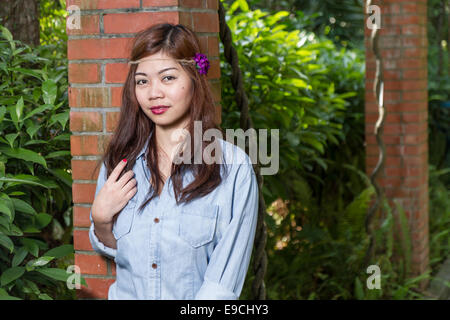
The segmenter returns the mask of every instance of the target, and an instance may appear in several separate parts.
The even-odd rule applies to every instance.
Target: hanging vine
[[[232,44],[232,34],[225,20],[225,10],[220,0],[218,9],[220,32],[220,39],[224,46],[224,54],[227,61],[232,66],[232,74],[231,79],[232,85],[235,91],[235,98],[237,105],[241,111],[240,116],[240,128],[245,131],[253,127],[253,123],[249,115],[248,99],[243,86],[243,77],[239,65],[239,61],[237,53]],[[267,267],[267,254],[265,249],[267,238],[267,234],[265,222],[266,208],[262,192],[263,179],[260,173],[260,167],[258,162],[254,167],[258,183],[259,193],[259,204],[258,217],[254,244],[253,267],[255,278],[252,284],[252,295],[254,300],[265,300],[266,298],[264,279]],[[245,139],[246,145],[249,139]]]

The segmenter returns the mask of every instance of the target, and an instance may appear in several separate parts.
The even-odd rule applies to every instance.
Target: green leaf
[[[36,124],[28,126],[26,130],[26,131],[30,137],[32,140],[34,136],[39,129],[40,127],[41,129],[41,125],[40,125],[36,123]]]
[[[48,169],[48,171],[58,178],[63,182],[69,187],[71,188],[72,186],[73,181],[72,179],[72,175],[62,169]],[[69,153],[70,155],[70,152]]]
[[[319,152],[323,154],[324,152],[324,148],[322,144],[317,140],[313,138],[305,137],[304,137],[300,140],[303,142],[313,147],[319,151]]]
[[[58,151],[52,152],[45,156],[45,159],[47,159],[59,157],[63,157],[71,155],[71,153],[70,151],[60,150],[62,151]]]
[[[26,69],[24,68],[14,67],[16,68],[8,68],[8,70],[15,72],[17,72],[31,76],[35,77],[40,80],[42,80],[42,75],[43,71],[41,70]]]
[[[27,263],[26,267],[26,270],[29,271],[35,270],[36,269],[34,268],[41,267],[48,264],[48,263],[54,259],[54,257],[48,256],[43,256],[36,259],[31,260]]]
[[[13,213],[12,213],[10,208],[4,204],[5,203],[0,202],[0,212],[5,213],[8,217],[11,222],[13,219]],[[0,178],[0,182],[1,180],[2,179],[4,178]]]
[[[0,26],[0,28],[2,31],[2,35],[5,39],[9,41],[13,41],[13,37],[10,31],[5,27],[4,26]]]
[[[53,218],[54,217],[46,213],[40,213],[36,215],[36,222],[38,223],[38,227],[43,228],[49,224]]]
[[[9,237],[5,235],[0,233],[0,245],[1,245],[9,250],[9,251],[11,254],[14,250],[14,245],[10,238]]]
[[[246,0],[236,0],[236,2],[238,2],[240,8],[243,12],[247,12],[249,11],[249,7]]]
[[[39,251],[39,247],[37,243],[32,239],[28,238],[22,238],[22,241],[25,247],[29,253],[36,257],[38,257]]]
[[[23,267],[12,267],[3,272],[0,279],[1,285],[4,286],[15,280],[19,278],[24,274],[25,270],[25,268]]]
[[[54,104],[57,94],[57,87],[56,83],[52,80],[47,80],[42,84],[43,99],[46,104]]]
[[[9,134],[5,135],[6,139],[11,147],[12,149],[14,146],[14,142],[17,137],[20,133],[17,133],[13,134]]]
[[[57,268],[41,268],[34,270],[52,279],[65,282],[71,274],[66,272],[66,270]]]
[[[18,211],[29,214],[34,215],[38,214],[37,213],[33,207],[25,201],[21,199],[12,197],[10,198],[14,205],[15,210]]]
[[[10,157],[16,158],[41,164],[42,165],[46,168],[47,168],[47,164],[45,160],[42,156],[35,152],[27,149],[19,148],[15,148],[13,149],[8,147],[2,146],[0,146],[0,152],[4,153]]]
[[[6,107],[2,106],[0,108],[0,122],[2,122],[6,113],[7,109]]]
[[[73,245],[69,244],[65,244],[67,245],[62,245],[52,249],[45,253],[44,256],[51,256],[57,258],[59,258],[67,256],[74,253],[74,250]]]
[[[362,284],[358,277],[356,277],[355,280],[355,295],[358,300],[364,300],[364,292]]]
[[[50,142],[43,140],[31,140],[27,141],[27,142],[22,145],[24,146],[32,145],[41,144],[47,144]]]
[[[4,295],[6,296],[0,295],[0,300],[24,300],[22,299],[17,297],[11,296],[7,295],[9,296]]]
[[[38,177],[32,176],[33,175],[19,174],[21,175],[17,175],[12,178],[0,177],[0,181],[11,182],[15,182],[18,184],[27,184],[34,185],[50,189],[55,184],[51,185],[47,185],[42,182],[41,181]]]
[[[33,226],[27,226],[23,227],[23,232],[28,233],[40,233],[41,231],[41,230]]]
[[[46,294],[44,293],[42,293],[38,295],[39,299],[44,300],[53,300],[53,298],[52,298]]]
[[[24,117],[24,121],[25,120],[35,115],[35,114],[42,113],[48,109],[52,109],[53,107],[53,105],[49,104],[45,104],[35,109],[29,113]],[[36,125],[38,125],[37,123]]]
[[[13,267],[17,266],[24,260],[28,253],[28,252],[25,247],[20,247],[16,252],[14,256],[12,261],[12,265]]]
[[[11,232],[7,235],[16,236],[22,236],[23,234],[22,230],[18,227],[16,225],[12,224],[11,227]]]
[[[67,122],[69,119],[69,110],[64,111],[66,112],[56,114],[51,117],[50,125],[52,125],[56,122],[59,122],[64,130]]]
[[[62,134],[57,136],[53,138],[54,142],[56,140],[66,141],[70,141],[70,138],[71,134],[69,133],[64,133],[66,134]]]
[[[2,30],[2,36],[9,42],[11,47],[13,51],[16,49],[15,43],[13,39],[13,37],[10,31],[5,27],[0,25],[0,29]]]
[[[0,288],[0,300],[2,296],[9,296],[6,290],[2,288]]]
[[[18,124],[22,117],[22,114],[24,106],[24,101],[22,95],[17,102],[15,106],[11,106],[7,107],[8,110],[11,117],[11,119],[16,126],[17,130],[19,128],[18,125]]]

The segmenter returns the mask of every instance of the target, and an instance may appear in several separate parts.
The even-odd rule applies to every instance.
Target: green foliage
[[[343,141],[344,135],[343,125],[346,113],[351,113],[352,104],[348,100],[358,94],[353,90],[362,88],[355,82],[363,77],[362,54],[337,49],[331,41],[317,38],[311,33],[299,30],[286,31],[284,22],[289,13],[283,11],[270,15],[259,10],[237,13],[232,10],[240,6],[238,1],[228,11],[227,23],[233,34],[233,41],[238,52],[240,64],[245,79],[244,84],[252,111],[252,117],[255,128],[280,128],[280,150],[284,150],[280,161],[280,172],[277,177],[267,176],[267,183],[274,188],[273,193],[287,199],[298,193],[293,186],[282,184],[283,180],[299,181],[303,177],[308,175],[320,180],[319,176],[310,173],[317,166],[326,169],[330,164],[323,155],[330,144],[338,145]],[[223,99],[223,127],[236,129],[239,124],[239,112],[233,99],[234,93],[231,84],[231,69],[222,55],[221,60]],[[341,86],[334,78],[343,77],[337,72],[348,72],[349,77],[355,77],[352,81],[353,89],[337,92],[336,87]],[[266,187],[263,192],[270,202],[276,199]]]
[[[428,18],[427,23],[428,45],[428,75],[429,79],[428,84],[429,114],[429,155],[430,163],[438,169],[450,168],[450,85],[448,39],[449,39],[449,27],[448,22],[449,8],[449,4],[441,0],[430,0],[428,3]],[[450,186],[450,176],[442,176],[448,188]]]
[[[47,45],[54,44],[58,43],[58,46],[64,48],[66,44],[68,38],[66,32],[66,18],[68,14],[66,10],[66,0],[39,0],[40,10],[40,41],[41,45]]]
[[[435,166],[431,166],[429,176],[430,212],[429,210],[430,232],[430,264],[433,270],[437,270],[437,267],[444,262],[445,258],[449,256],[450,252],[450,188],[444,184],[444,177],[450,177],[450,168],[439,170],[437,170]]]
[[[265,218],[268,235],[266,247],[269,261],[265,279],[267,299],[416,299],[425,297],[415,289],[419,281],[431,276],[428,272],[413,278],[408,274],[411,270],[411,242],[405,214],[399,203],[392,210],[382,198],[380,211],[384,215],[375,220],[378,225],[375,235],[376,253],[367,266],[364,260],[369,243],[364,221],[375,192],[365,172],[364,122],[364,52],[358,49],[337,48],[332,42],[324,37],[307,31],[308,18],[299,12],[295,17],[284,11],[271,13],[250,9],[244,0],[224,5],[227,10],[227,22],[233,34],[233,44],[237,50],[245,91],[248,95],[250,111],[255,128],[278,128],[280,132],[280,170],[276,176],[264,176],[263,192],[269,214]],[[240,114],[234,99],[234,90],[231,84],[231,67],[226,62],[221,45],[222,123],[224,128],[238,128]],[[381,273],[381,289],[371,290],[366,285],[368,265],[379,265]],[[240,299],[251,299],[251,284],[255,276],[249,272]]]
[[[31,48],[13,39],[9,31],[0,25],[0,134],[0,299],[33,299],[74,298],[74,293],[67,290],[65,281],[70,275],[66,270],[66,265],[73,264],[72,225],[72,201],[69,140],[70,134],[68,123],[69,113],[67,94],[67,63],[62,55],[52,57],[52,46],[42,46]]]
[[[281,11],[288,11],[293,15],[299,16],[299,20],[286,23],[289,24],[293,23],[295,29],[299,29],[310,31],[316,34],[324,34],[338,46],[349,47],[357,47],[363,50],[364,42],[364,0],[342,0],[338,1],[330,0],[313,1],[293,0],[252,0],[246,1],[221,0],[229,5],[241,2],[246,4],[241,6],[249,7],[253,10],[259,9],[264,11],[268,11],[273,13]]]

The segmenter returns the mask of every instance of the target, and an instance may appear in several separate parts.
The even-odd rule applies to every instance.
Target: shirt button
[[[156,269],[157,268],[157,264],[155,263],[153,263],[152,266],[153,269]]]
[[[159,223],[160,220],[158,218],[154,218],[154,222],[157,223]]]

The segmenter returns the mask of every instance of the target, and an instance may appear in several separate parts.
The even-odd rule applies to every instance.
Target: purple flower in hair
[[[209,60],[208,59],[206,55],[200,53],[196,53],[194,59],[196,62],[196,66],[200,74],[204,74],[206,75],[210,66]]]

